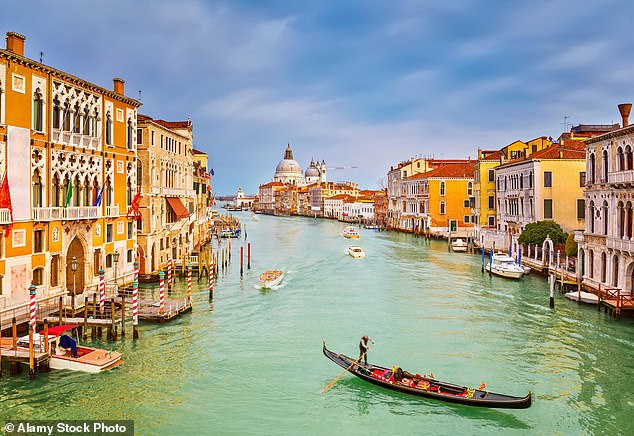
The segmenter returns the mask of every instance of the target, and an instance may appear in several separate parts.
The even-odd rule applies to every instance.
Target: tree
[[[567,235],[556,222],[548,220],[549,221],[540,221],[526,225],[517,241],[521,244],[536,245],[541,246],[548,235],[554,244],[562,244],[566,242]]]
[[[578,245],[576,241],[574,240],[574,236],[571,232],[571,234],[569,234],[565,244],[565,252],[567,256],[576,256],[578,251]]]

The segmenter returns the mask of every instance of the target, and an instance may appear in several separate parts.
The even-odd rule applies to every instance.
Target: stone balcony
[[[95,150],[99,149],[100,143],[100,138],[73,132],[65,131],[58,129],[52,129],[52,141],[60,144],[74,146],[82,148]]]
[[[623,251],[623,252],[634,253],[634,240],[630,240],[628,237],[620,238],[610,236],[606,238],[606,244],[608,249],[613,249]]]
[[[634,169],[629,171],[622,171],[612,172],[608,173],[608,183],[611,185],[620,185],[624,187],[627,186],[634,186]]]
[[[95,219],[101,216],[100,206],[79,206],[77,207],[52,207],[32,208],[32,217],[34,221],[44,221],[65,220],[88,219]]]

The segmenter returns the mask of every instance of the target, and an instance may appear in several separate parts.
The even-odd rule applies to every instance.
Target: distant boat
[[[359,234],[356,229],[352,226],[346,227],[343,232],[343,236],[347,238],[359,238]]]
[[[579,299],[582,303],[591,304],[598,304],[599,300],[598,296],[592,293],[587,292],[583,291],[570,291],[565,294],[565,297],[571,300],[575,301],[579,301]]]
[[[365,229],[374,230],[378,230],[381,228],[377,225],[365,225],[364,227]]]
[[[347,251],[349,255],[355,258],[361,258],[365,257],[365,254],[361,247],[354,245],[350,245],[352,246],[349,246]]]
[[[262,287],[266,289],[271,288],[278,285],[282,280],[284,275],[282,270],[269,270],[262,273],[259,278],[259,281]]]
[[[500,252],[493,254],[491,262],[486,262],[485,267],[486,271],[490,271],[492,273],[503,277],[517,279],[521,278],[524,273],[524,268],[516,264],[515,259],[503,253]]]
[[[462,239],[457,238],[459,239],[454,239],[451,244],[453,252],[466,252],[468,247],[468,244]]]

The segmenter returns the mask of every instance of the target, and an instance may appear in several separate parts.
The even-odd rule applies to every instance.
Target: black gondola
[[[356,376],[366,381],[382,387],[405,393],[443,401],[481,407],[520,409],[531,407],[531,391],[524,397],[517,397],[495,393],[439,381],[426,376],[414,375],[398,370],[396,374],[390,369],[375,365],[358,362],[354,359],[328,350],[324,341],[323,348],[324,355],[340,366]]]

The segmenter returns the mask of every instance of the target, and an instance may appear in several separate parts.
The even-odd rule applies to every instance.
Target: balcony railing
[[[10,210],[7,208],[2,208],[4,209],[0,209],[0,224],[9,224],[11,221]]]
[[[634,240],[630,240],[629,238],[625,237],[624,239],[613,237],[606,237],[606,244],[608,249],[614,249],[631,253],[634,253]]]
[[[634,169],[629,171],[624,171],[610,172],[608,175],[608,182],[611,184],[634,184]]]
[[[48,221],[57,220],[61,219],[62,215],[62,207],[41,207],[39,208],[32,208],[32,216],[34,221]]]
[[[52,129],[52,140],[57,143],[81,147],[89,149],[99,149],[100,138],[73,132],[65,131],[58,129]]]
[[[109,217],[118,217],[120,213],[119,206],[118,204],[114,206],[106,206],[106,216]]]

